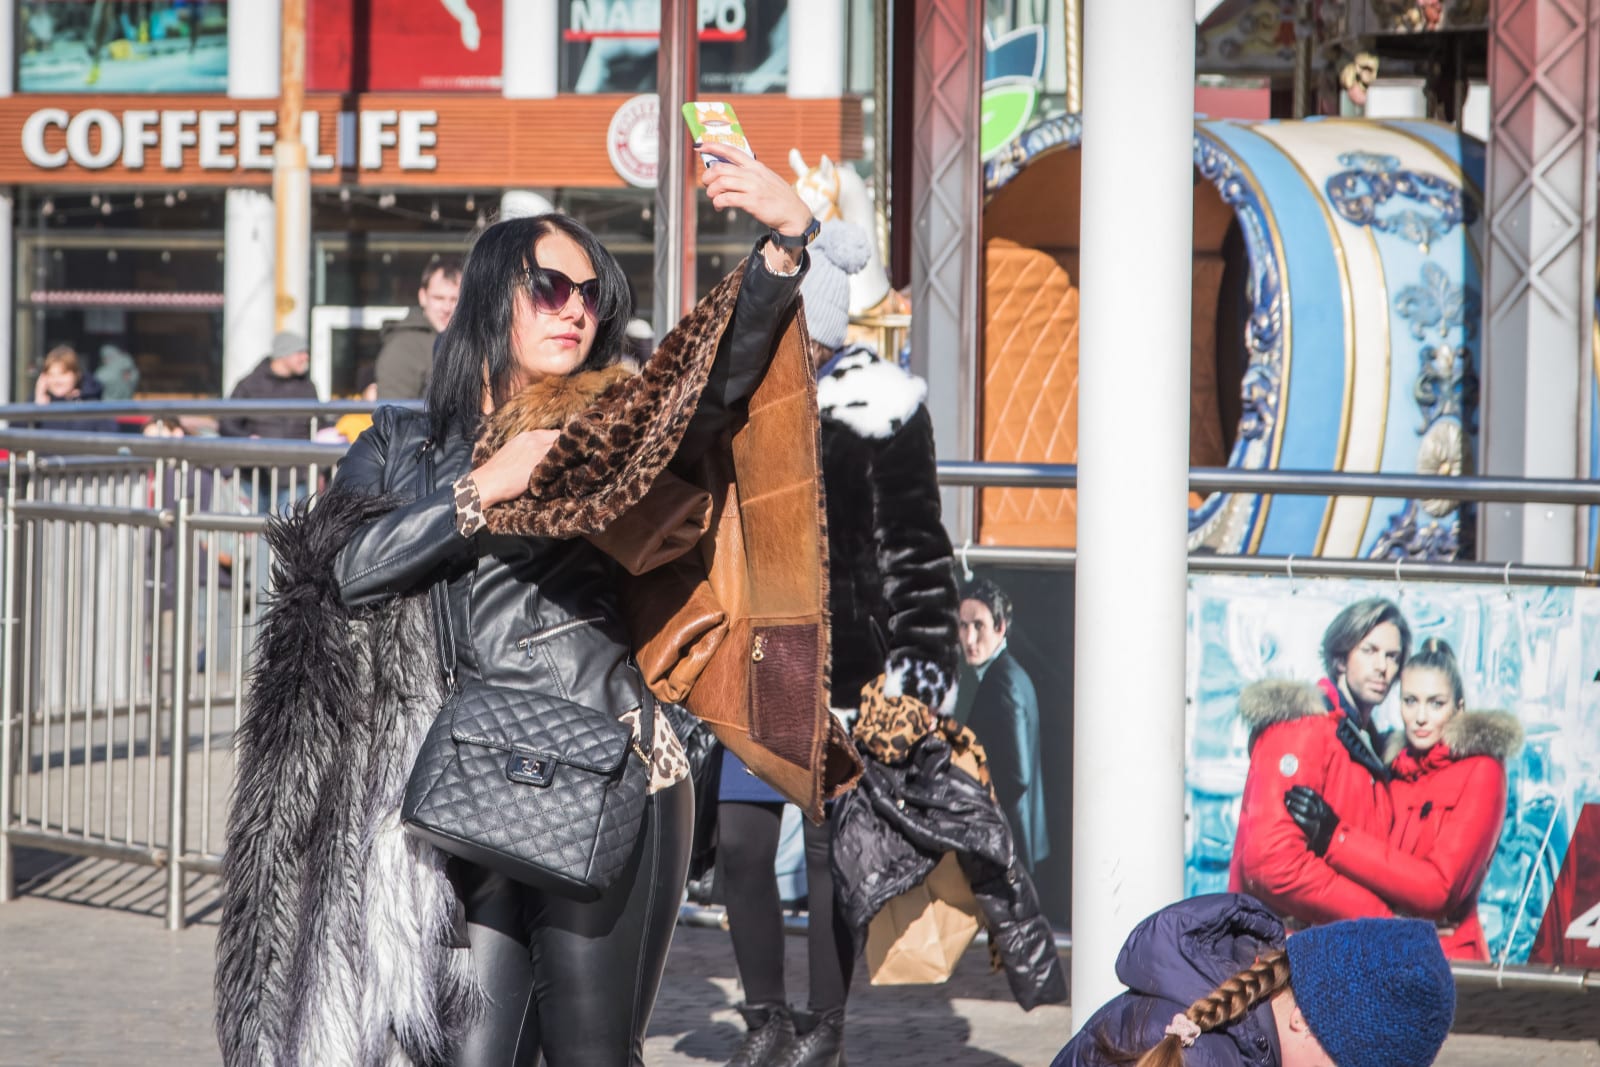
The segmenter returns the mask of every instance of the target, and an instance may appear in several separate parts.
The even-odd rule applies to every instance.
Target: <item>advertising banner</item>
[[[228,4],[216,0],[19,0],[17,7],[17,91],[24,93],[224,93],[227,88],[228,56],[227,44]]]
[[[561,0],[561,32],[560,91],[580,93],[642,93],[655,91],[661,4],[643,0]],[[784,91],[787,87],[788,57],[787,0],[700,0],[699,62],[701,92],[760,93]]]
[[[473,91],[498,93],[502,84],[503,50],[503,5],[501,0],[365,0],[312,0],[308,13],[308,88],[312,91],[349,92]]]
[[[1073,572],[990,566],[979,566],[957,576],[965,596],[985,587],[1005,598],[1003,633],[997,633],[993,611],[987,604],[965,601],[959,607],[972,635],[979,632],[969,621],[987,619],[981,630],[989,641],[962,642],[962,664],[954,713],[984,747],[996,794],[1011,826],[1017,857],[1032,876],[1045,915],[1062,931],[1070,928],[1072,886],[1073,610],[1075,582]]]
[[[1244,890],[1264,899],[1295,926],[1376,913],[1416,915],[1435,921],[1448,956],[1506,964],[1594,964],[1600,925],[1600,590],[1195,575],[1189,590],[1187,893]]]

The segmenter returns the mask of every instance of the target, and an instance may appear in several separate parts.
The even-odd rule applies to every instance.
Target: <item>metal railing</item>
[[[271,560],[262,534],[269,511],[325,484],[346,451],[346,445],[199,437],[171,438],[0,428],[0,448],[9,453],[0,536],[0,592],[5,608],[0,640],[0,901],[15,894],[12,849],[21,846],[166,868],[166,924],[174,930],[185,925],[187,875],[215,871],[221,860],[221,820],[234,769],[234,739]],[[1550,480],[1196,469],[1189,476],[1195,491],[1600,505],[1600,485]],[[1513,562],[1424,563],[1289,557],[1196,555],[1189,557],[1192,572],[1596,585],[1600,576],[1582,567],[1527,566]],[[89,415],[340,414],[373,410],[364,403],[184,402],[0,407],[0,421],[37,423]],[[1074,489],[1077,471],[1069,465],[944,462],[937,467],[942,485]],[[1077,563],[1073,550],[967,545],[956,550],[969,563],[1069,569]],[[1583,990],[1598,984],[1594,975],[1457,968],[1459,981]],[[714,910],[696,909],[687,922],[719,922]]]
[[[1397,497],[1480,502],[1555,504],[1600,506],[1600,483],[1565,480],[1494,477],[1408,475],[1194,467],[1189,474],[1189,488],[1195,492],[1319,496]],[[1191,573],[1232,574],[1282,574],[1291,577],[1319,577],[1432,580],[1545,585],[1600,585],[1600,574],[1582,566],[1527,565],[1515,562],[1374,560],[1303,556],[1223,555],[1207,552],[1190,552],[1188,566]],[[1074,465],[939,461],[939,483],[947,487],[1076,489],[1078,472]],[[1076,567],[1077,553],[1072,549],[974,545],[958,546],[957,553],[968,563],[1059,569]]]
[[[166,868],[166,924],[175,930],[186,923],[186,885],[193,872],[215,872],[221,860],[223,812],[234,769],[233,741],[272,558],[261,533],[270,513],[322,486],[346,450],[343,445],[0,429],[0,448],[7,450],[0,595],[6,608],[0,645],[0,901],[15,893],[13,849],[20,846]]]

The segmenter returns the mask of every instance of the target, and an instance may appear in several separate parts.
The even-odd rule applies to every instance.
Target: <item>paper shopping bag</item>
[[[869,924],[866,949],[871,985],[936,984],[945,982],[979,930],[979,906],[953,852],[945,854],[924,882],[888,902]]]

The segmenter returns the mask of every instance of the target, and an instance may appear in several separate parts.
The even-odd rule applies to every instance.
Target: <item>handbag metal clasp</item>
[[[549,755],[533,753],[513,753],[509,758],[506,775],[510,781],[536,786],[548,786],[553,779],[556,760]]]

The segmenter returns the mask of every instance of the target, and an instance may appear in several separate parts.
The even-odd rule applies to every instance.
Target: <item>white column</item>
[[[835,98],[843,95],[846,58],[846,14],[843,0],[791,0],[788,6],[788,72],[787,95],[792,98]]]
[[[17,15],[16,0],[0,0],[0,97],[7,97],[13,94],[16,73],[16,50],[15,31]]]
[[[251,0],[247,3],[233,3],[228,6],[228,96],[241,99],[269,99],[277,97],[280,91],[281,0]]]
[[[15,321],[14,282],[15,259],[14,224],[14,198],[8,194],[0,194],[0,403],[12,402],[17,364],[14,329]]]
[[[561,33],[557,0],[503,0],[503,56],[502,93],[506,99],[544,99],[557,97]]]
[[[223,380],[224,395],[259,362],[269,349],[274,330],[275,220],[273,200],[266,192],[252,189],[231,189],[226,192],[225,221]]]
[[[223,396],[268,352],[274,327],[275,214],[271,195],[262,189],[234,188],[225,193],[224,243],[224,279]],[[281,83],[281,0],[255,0],[229,6],[228,95],[239,100],[276,99]]]
[[[1191,0],[1086,0],[1084,23],[1084,128],[1082,184],[1078,503],[1074,728],[1072,954],[1073,1021],[1078,1026],[1121,989],[1113,964],[1127,934],[1146,915],[1180,898],[1183,888],[1187,490],[1192,232],[1194,33]],[[1137,429],[1130,422],[1131,388],[1137,392]]]
[[[1485,474],[1556,478],[1578,478],[1586,468],[1596,250],[1597,124],[1600,120],[1600,0],[1496,0],[1488,39],[1491,119],[1487,191],[1487,263],[1484,298],[1486,351],[1482,373],[1481,444]],[[1582,511],[1571,505],[1511,505],[1492,503],[1481,506],[1482,558],[1541,564],[1583,564],[1590,555],[1580,535]]]

